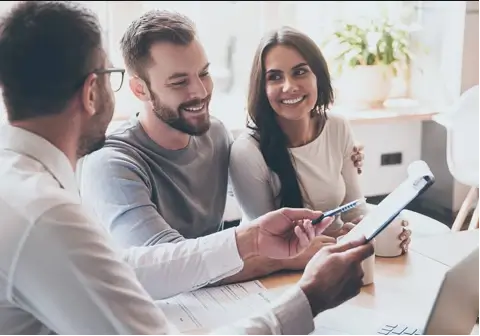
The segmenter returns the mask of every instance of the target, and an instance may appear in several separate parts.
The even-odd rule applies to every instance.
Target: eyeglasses
[[[118,92],[121,88],[123,83],[124,77],[125,69],[121,68],[108,68],[104,69],[101,69],[95,70],[91,73],[100,74],[108,74],[112,89],[114,92]]]

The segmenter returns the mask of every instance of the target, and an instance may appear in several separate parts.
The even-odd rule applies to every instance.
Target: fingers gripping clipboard
[[[423,161],[415,161],[409,165],[407,178],[400,185],[372,210],[349,232],[342,238],[342,243],[346,240],[350,241],[365,236],[368,242],[374,238],[388,226],[408,204],[423,193],[434,183],[435,179],[433,174],[427,164]]]

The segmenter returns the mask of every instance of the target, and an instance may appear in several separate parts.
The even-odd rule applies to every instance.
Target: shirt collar
[[[48,170],[64,189],[79,195],[78,187],[76,182],[75,173],[66,155],[51,143],[45,139],[31,132],[24,129],[7,124],[0,126],[0,148],[10,150],[37,160]]]

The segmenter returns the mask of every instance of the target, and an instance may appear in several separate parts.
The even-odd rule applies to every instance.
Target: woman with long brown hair
[[[305,207],[325,211],[363,197],[358,175],[352,156],[354,152],[354,137],[348,122],[345,118],[327,112],[333,103],[334,96],[327,64],[318,46],[306,35],[292,28],[283,27],[266,35],[260,43],[255,55],[251,71],[248,97],[249,131],[236,138],[231,151],[230,172],[235,195],[246,219],[253,219],[269,211],[283,207]],[[340,230],[344,222],[354,222],[368,210],[363,204],[339,217],[326,234],[337,235],[345,230]],[[408,248],[410,231],[406,228],[398,240],[405,252]]]

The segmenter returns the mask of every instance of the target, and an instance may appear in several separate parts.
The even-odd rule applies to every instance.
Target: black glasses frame
[[[107,68],[103,69],[99,69],[92,71],[92,73],[99,74],[106,74],[117,73],[121,73],[122,77],[121,76],[121,81],[118,89],[113,91],[116,92],[117,92],[122,88],[124,79],[125,69],[121,68]]]
[[[91,73],[99,75],[103,74],[120,73],[122,75],[120,84],[118,89],[113,92],[117,92],[122,88],[124,79],[125,69],[121,68],[106,68],[104,69],[98,69],[94,70],[89,73],[83,78],[81,82],[80,82],[75,86],[75,90],[76,90],[83,86],[85,81]]]

